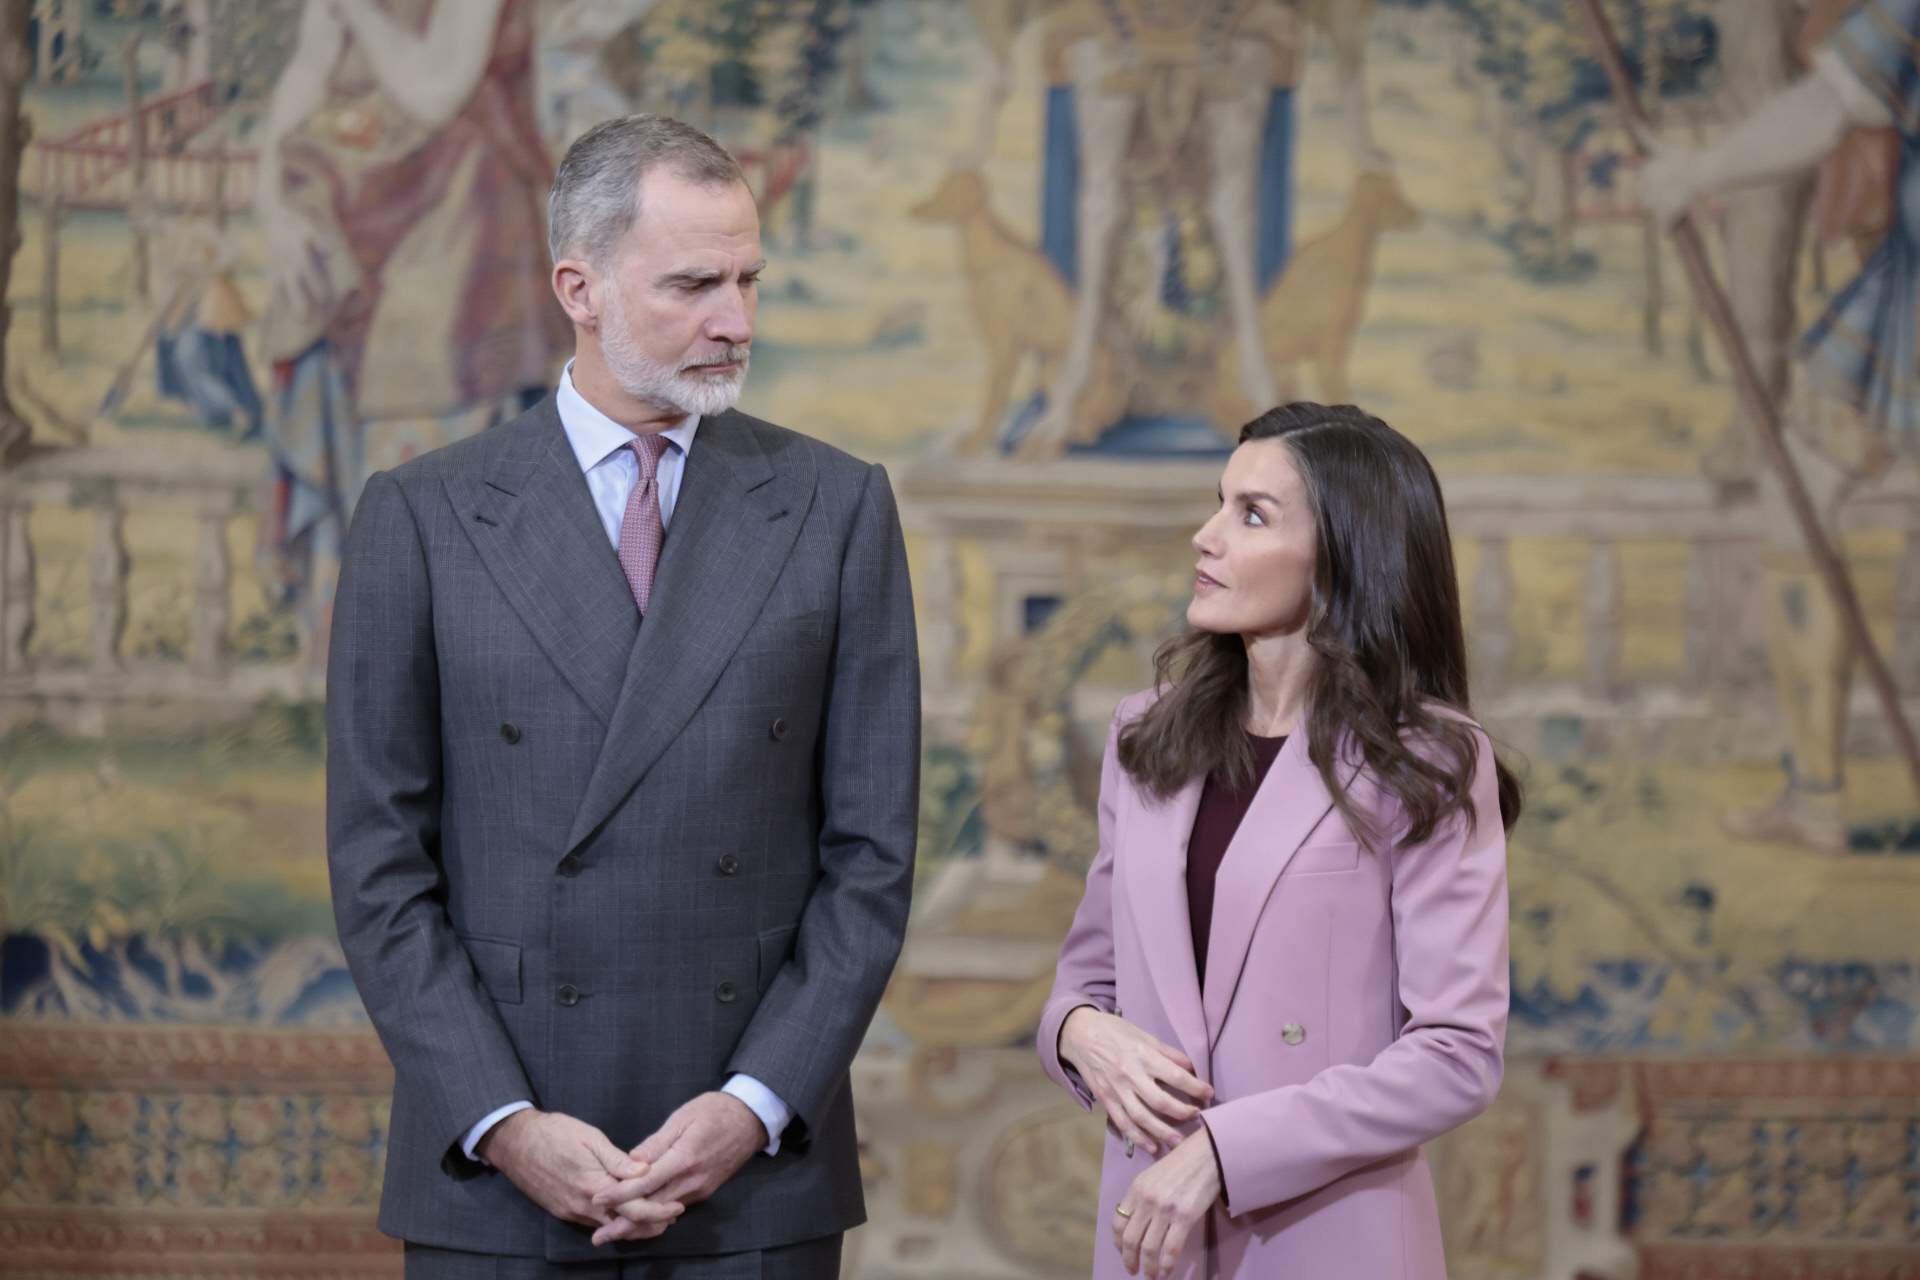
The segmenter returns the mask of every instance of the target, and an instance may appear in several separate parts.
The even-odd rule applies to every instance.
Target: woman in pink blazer
[[[1094,1275],[1297,1280],[1444,1280],[1439,1211],[1421,1145],[1483,1111],[1500,1084],[1508,992],[1505,832],[1519,812],[1520,790],[1468,713],[1466,663],[1452,551],[1438,481],[1416,446],[1355,407],[1301,404],[1275,409],[1246,426],[1223,475],[1219,509],[1193,539],[1199,558],[1187,634],[1160,651],[1155,689],[1122,701],[1106,746],[1099,810],[1099,845],[1037,1035],[1046,1070],[1086,1107],[1101,1103],[1108,1117]]]

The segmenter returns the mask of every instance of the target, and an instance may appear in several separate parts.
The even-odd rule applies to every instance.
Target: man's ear
[[[601,283],[597,274],[589,263],[577,258],[565,258],[555,263],[551,277],[552,288],[563,310],[576,326],[590,328],[597,324],[599,307],[596,292]]]

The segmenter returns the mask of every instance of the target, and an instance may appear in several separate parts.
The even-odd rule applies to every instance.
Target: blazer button
[[[1291,1046],[1297,1046],[1304,1041],[1306,1034],[1305,1029],[1298,1023],[1286,1023],[1281,1029],[1281,1036],[1285,1043]]]
[[[583,868],[583,862],[578,854],[568,854],[559,863],[558,870],[561,875],[569,877],[578,875]]]
[[[776,718],[770,725],[770,735],[774,741],[782,741],[788,733],[788,726],[784,718]]]
[[[556,994],[558,1003],[566,1007],[573,1007],[579,1002],[580,993],[576,987],[570,984],[560,986]]]
[[[737,994],[735,986],[731,981],[722,981],[716,989],[716,996],[720,1003],[730,1003],[734,1001]]]
[[[724,876],[734,876],[739,870],[740,864],[737,856],[730,854],[722,856],[717,863],[718,872]]]
[[[501,724],[500,731],[501,737],[510,745],[516,744],[522,739],[522,732],[514,723],[509,722]]]

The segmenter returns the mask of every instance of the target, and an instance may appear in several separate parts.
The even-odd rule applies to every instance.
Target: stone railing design
[[[1473,563],[1461,585],[1478,711],[1524,746],[1564,741],[1576,750],[1607,750],[1624,726],[1653,727],[1663,748],[1732,758],[1768,751],[1770,700],[1750,695],[1767,677],[1761,620],[1753,610],[1771,532],[1757,504],[1723,504],[1709,482],[1693,476],[1531,476],[1471,474],[1443,478],[1453,535]],[[903,513],[920,551],[917,580],[929,710],[936,719],[963,725],[977,699],[981,682],[959,670],[968,637],[956,607],[963,590],[962,545],[971,545],[987,565],[993,647],[1018,638],[1029,621],[1048,612],[1033,605],[1092,588],[1123,556],[1178,569],[1185,537],[1211,513],[1218,463],[1072,460],[1041,466],[1015,466],[998,459],[943,459],[909,466],[901,478]],[[1585,543],[1585,571],[1578,590],[1581,663],[1578,673],[1528,671],[1517,659],[1523,638],[1515,577],[1515,548],[1533,538]],[[1621,661],[1629,636],[1622,554],[1633,543],[1682,547],[1686,558],[1678,671],[1629,673]],[[1920,487],[1890,485],[1850,502],[1842,519],[1846,531],[1896,531],[1901,538],[1888,657],[1900,688],[1920,696]],[[1862,680],[1853,691],[1854,740],[1863,751],[1886,745],[1880,711]],[[1122,689],[1087,688],[1074,699],[1089,721],[1104,722]]]
[[[297,658],[279,662],[235,662],[228,640],[233,573],[226,535],[231,520],[252,510],[264,473],[258,455],[209,451],[175,454],[95,450],[42,455],[0,476],[0,720],[15,721],[38,715],[83,732],[101,732],[118,713],[152,705],[218,715],[241,712],[268,697],[297,701],[321,696],[320,677]],[[198,535],[186,589],[191,592],[189,645],[182,660],[136,659],[123,655],[131,564],[125,533],[129,512],[176,511],[198,520]],[[35,509],[50,506],[91,512],[87,655],[81,660],[55,660],[33,653],[38,563],[31,524]]]

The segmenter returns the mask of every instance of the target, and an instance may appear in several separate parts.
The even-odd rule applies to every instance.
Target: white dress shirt
[[[639,479],[639,462],[630,446],[635,434],[594,407],[574,388],[570,361],[560,381],[555,400],[568,441],[584,474],[603,526],[616,550],[628,500]],[[670,527],[687,459],[701,420],[692,415],[678,425],[662,433],[671,446],[662,453],[657,465],[656,481],[663,528]]]
[[[628,500],[639,479],[639,463],[629,445],[634,434],[595,408],[574,388],[569,361],[560,381],[555,402],[569,443],[581,467],[603,525],[616,551]],[[688,455],[699,425],[699,417],[692,416],[662,434],[671,443],[657,463],[656,482],[663,528],[671,524]],[[744,1103],[762,1122],[771,1140],[764,1150],[769,1156],[778,1152],[782,1133],[791,1119],[792,1110],[763,1083],[750,1075],[735,1074],[721,1089]],[[468,1131],[462,1145],[467,1158],[478,1160],[477,1145],[487,1132],[507,1116],[532,1107],[532,1102],[518,1099],[491,1112]]]

